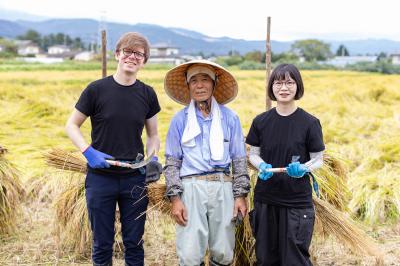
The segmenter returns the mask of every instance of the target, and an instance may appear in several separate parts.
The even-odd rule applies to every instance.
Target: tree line
[[[41,49],[46,50],[51,46],[56,45],[65,45],[70,47],[73,49],[84,49],[85,45],[79,37],[73,38],[70,36],[66,34],[62,33],[51,34],[47,35],[42,35],[36,31],[32,30],[28,30],[25,34],[18,36],[17,37],[18,40],[29,40],[38,45]]]

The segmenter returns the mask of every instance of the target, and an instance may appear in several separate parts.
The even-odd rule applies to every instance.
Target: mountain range
[[[120,36],[124,33],[130,31],[136,31],[145,35],[149,40],[153,44],[163,43],[180,49],[180,54],[197,54],[202,53],[206,55],[225,55],[232,51],[236,51],[242,54],[255,50],[265,51],[265,41],[237,39],[226,37],[213,37],[207,36],[201,33],[181,28],[164,27],[158,25],[141,23],[132,25],[128,24],[112,22],[102,23],[93,19],[50,19],[40,20],[40,17],[24,15],[22,13],[12,14],[0,10],[0,37],[15,38],[19,35],[23,35],[27,30],[32,29],[38,32],[42,35],[47,35],[53,33],[64,33],[74,38],[79,37],[86,43],[95,43],[100,41],[100,29],[107,29],[107,37],[108,49],[112,49]],[[351,55],[370,54],[376,54],[383,52],[390,54],[400,51],[400,42],[383,39],[366,39],[360,40],[324,41],[330,44],[332,52],[335,52],[341,44],[345,45]],[[271,41],[272,53],[279,53],[289,51],[293,42],[275,41]]]

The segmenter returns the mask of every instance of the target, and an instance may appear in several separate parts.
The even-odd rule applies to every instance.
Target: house
[[[28,56],[35,55],[39,54],[40,50],[38,45],[29,40],[21,40],[15,42],[17,46],[17,51],[18,55],[24,56]]]
[[[150,63],[161,64],[170,64],[177,65],[182,63],[185,61],[179,54],[179,49],[176,47],[171,46],[165,43],[160,43],[158,44],[152,45],[150,48],[150,55],[151,55],[148,62]]]
[[[400,53],[394,53],[396,54],[392,54],[390,55],[391,59],[393,65],[400,65]]]
[[[79,61],[89,61],[93,59],[94,59],[95,55],[95,53],[91,51],[84,51],[79,53],[74,56],[74,60]]]
[[[1,45],[0,46],[0,52],[1,52],[5,51],[5,47]]]
[[[150,53],[151,57],[173,57],[178,55],[179,54],[179,50],[177,47],[169,46],[168,44],[164,43],[160,43],[158,44],[152,45],[150,48]]]
[[[335,57],[324,62],[322,63],[332,65],[338,67],[346,67],[344,66],[363,62],[376,62],[378,57],[376,56],[335,56]]]
[[[64,45],[54,45],[49,47],[48,48],[48,54],[53,55],[65,54],[70,52],[71,50],[68,46]]]

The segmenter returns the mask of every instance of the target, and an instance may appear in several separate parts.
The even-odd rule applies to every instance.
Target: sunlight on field
[[[371,224],[389,222],[398,219],[400,212],[400,76],[350,72],[330,71],[302,71],[305,87],[305,96],[297,104],[319,118],[322,125],[327,149],[346,161],[350,172],[348,183],[352,196],[349,206],[354,214]],[[41,152],[57,147],[72,151],[76,150],[64,132],[64,125],[81,92],[91,81],[99,78],[100,74],[99,70],[62,71],[38,70],[34,71],[0,72],[0,145],[7,147],[10,151],[7,158],[15,164],[23,173],[22,180],[26,181],[32,178],[39,178],[48,174]],[[239,83],[239,94],[235,101],[227,105],[238,114],[241,120],[244,134],[247,134],[253,118],[265,110],[265,71],[231,71]],[[171,117],[183,107],[169,99],[163,89],[163,78],[167,70],[145,70],[139,74],[139,79],[153,86],[158,95],[162,110],[158,116],[160,137],[162,145],[160,156],[164,151],[165,139]],[[89,142],[90,127],[89,120],[84,124],[84,134]]]

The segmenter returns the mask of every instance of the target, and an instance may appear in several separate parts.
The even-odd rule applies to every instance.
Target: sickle
[[[122,167],[126,168],[137,169],[147,165],[152,159],[155,154],[155,153],[154,149],[153,152],[144,160],[137,163],[129,163],[118,161],[110,160],[106,160],[110,165]]]

